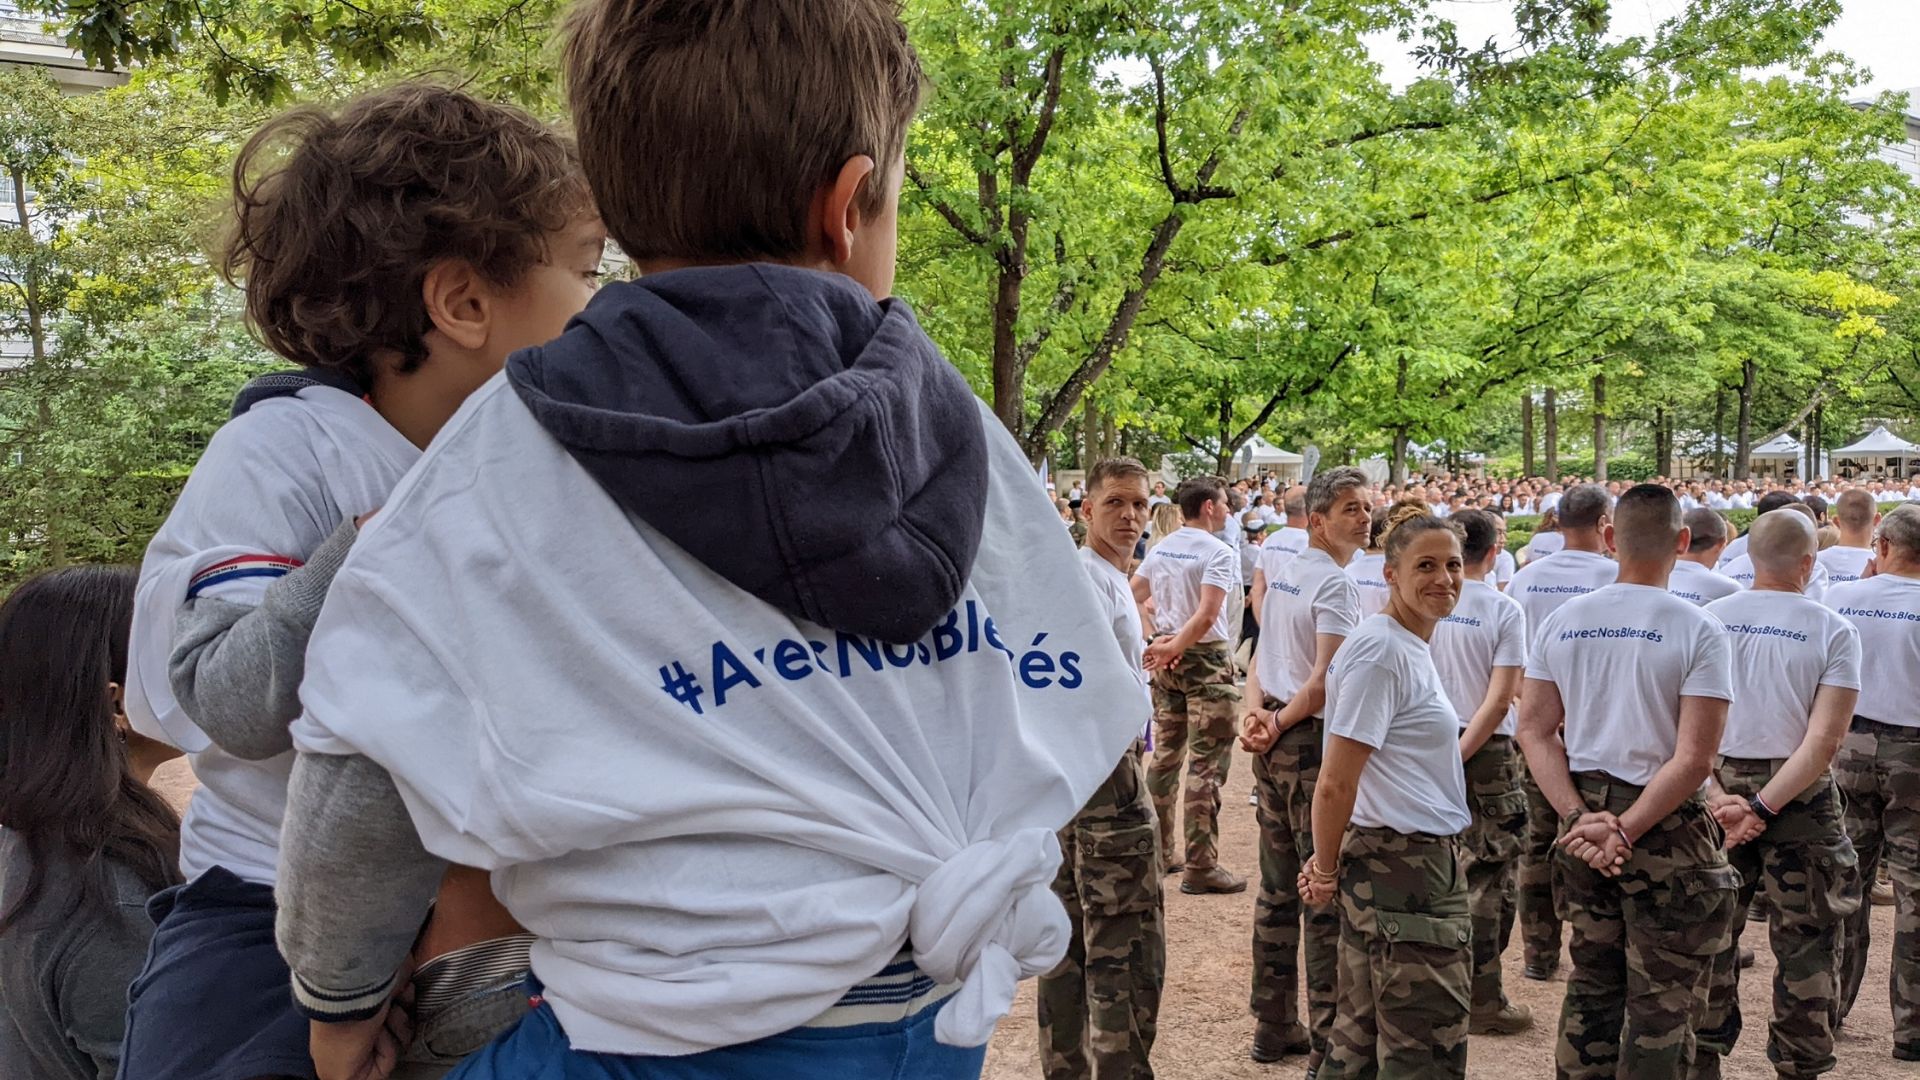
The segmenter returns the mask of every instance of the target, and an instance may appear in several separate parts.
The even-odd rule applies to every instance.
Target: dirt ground
[[[1247,1010],[1253,894],[1197,897],[1179,893],[1176,879],[1168,878],[1165,893],[1168,912],[1168,975],[1153,1063],[1162,1080],[1296,1080],[1304,1074],[1304,1057],[1266,1066],[1253,1063],[1247,1056],[1253,1025]],[[1888,958],[1892,937],[1890,907],[1874,911],[1874,955],[1860,999],[1839,1038],[1837,1076],[1850,1080],[1920,1079],[1920,1064],[1892,1060],[1888,998]],[[1506,984],[1510,998],[1534,1010],[1535,1030],[1517,1037],[1475,1037],[1469,1046],[1469,1076],[1492,1079],[1551,1077],[1553,1039],[1566,969],[1552,982],[1538,983],[1521,978],[1518,941],[1507,951]],[[1761,925],[1753,923],[1742,942],[1760,947],[1758,964],[1743,974],[1741,989],[1747,1029],[1723,1073],[1727,1080],[1775,1080],[1764,1053],[1764,1018],[1770,1014],[1772,964]],[[1027,983],[990,1047],[984,1080],[1034,1080],[1039,1077],[1032,981]],[[1223,808],[1222,862],[1235,872],[1254,876],[1257,833],[1253,809],[1247,802],[1252,774],[1244,755],[1236,751]]]
[[[1253,1023],[1246,1010],[1253,895],[1195,897],[1182,894],[1168,878],[1168,976],[1153,1064],[1162,1080],[1296,1080],[1304,1074],[1304,1059],[1295,1058],[1273,1065],[1258,1065],[1247,1057]],[[1874,953],[1862,996],[1839,1040],[1837,1076],[1850,1080],[1920,1080],[1920,1063],[1895,1062],[1891,1057],[1887,959],[1892,937],[1890,908],[1874,912]],[[1475,1037],[1469,1051],[1469,1076],[1492,1079],[1552,1077],[1552,1042],[1565,971],[1552,982],[1538,983],[1521,978],[1518,942],[1507,950],[1508,997],[1534,1010],[1536,1028],[1520,1037]],[[1775,1075],[1764,1056],[1764,1017],[1770,1014],[1771,959],[1756,923],[1742,940],[1760,946],[1758,964],[1743,975],[1742,1000],[1749,1027],[1723,1073],[1727,1080],[1773,1080]],[[1011,1015],[1002,1023],[989,1050],[984,1080],[1032,1080],[1039,1076],[1032,981],[1023,984]],[[1253,874],[1257,827],[1248,799],[1252,773],[1243,754],[1236,750],[1223,807],[1223,862],[1236,872]],[[183,808],[194,781],[182,762],[164,766],[154,779],[154,786]]]

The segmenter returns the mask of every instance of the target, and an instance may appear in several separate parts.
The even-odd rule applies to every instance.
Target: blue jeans
[[[467,1059],[447,1080],[978,1080],[984,1067],[986,1047],[956,1048],[936,1043],[933,1029],[940,1006],[932,1007],[897,1023],[838,1028],[799,1028],[754,1042],[681,1057],[647,1057],[573,1051],[549,1006],[542,1003],[519,1025]]]

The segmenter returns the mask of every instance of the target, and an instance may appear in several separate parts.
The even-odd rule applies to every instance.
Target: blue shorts
[[[189,883],[162,891],[149,900],[148,911],[156,926],[145,968],[129,987],[129,1007],[118,1080],[249,1080],[264,1076],[316,1077],[309,1051],[309,1023],[293,1004],[289,970],[277,949],[274,934],[275,912],[272,887],[243,881],[217,866]]]
[[[517,1027],[468,1058],[447,1080],[897,1080],[979,1080],[984,1066],[986,1047],[956,1048],[936,1043],[933,1026],[944,1001],[900,1021],[833,1028],[800,1028],[754,1042],[682,1057],[645,1057],[573,1051],[549,1005],[541,1003]]]

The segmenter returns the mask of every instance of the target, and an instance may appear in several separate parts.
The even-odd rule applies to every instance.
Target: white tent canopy
[[[1284,450],[1255,434],[1244,447],[1234,455],[1234,462],[1250,461],[1253,466],[1290,465],[1298,466],[1304,463],[1302,455]]]
[[[1850,445],[1840,448],[1832,453],[1859,457],[1906,456],[1920,454],[1920,446],[1894,435],[1884,426],[1878,426],[1873,431]]]
[[[1805,449],[1799,441],[1786,434],[1782,434],[1754,448],[1748,456],[1754,459],[1796,461],[1805,457]]]

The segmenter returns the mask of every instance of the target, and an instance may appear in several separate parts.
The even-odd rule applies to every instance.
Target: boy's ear
[[[867,183],[875,182],[876,163],[870,156],[856,155],[846,161],[835,178],[819,194],[820,231],[818,235],[835,266],[844,265],[853,258],[856,234],[866,220],[858,207]]]
[[[479,349],[486,343],[491,313],[491,292],[479,273],[464,260],[448,259],[435,264],[426,274],[422,283],[422,302],[434,328],[456,346],[468,349]]]

